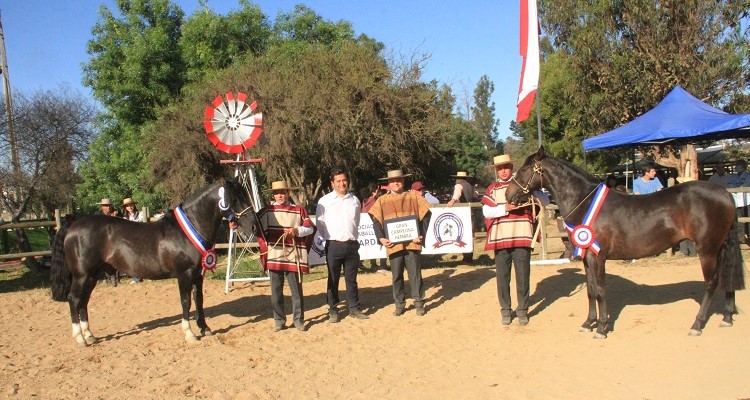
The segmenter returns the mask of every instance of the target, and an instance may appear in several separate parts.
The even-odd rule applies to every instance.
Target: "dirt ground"
[[[359,276],[360,296],[370,320],[357,320],[346,315],[338,325],[327,322],[326,280],[304,283],[307,332],[288,329],[273,334],[268,282],[238,284],[226,295],[223,280],[208,280],[205,288],[207,320],[215,334],[190,345],[183,340],[179,325],[180,309],[176,280],[152,281],[113,288],[99,284],[90,303],[91,327],[101,341],[86,348],[78,348],[72,338],[67,304],[52,302],[48,291],[42,289],[0,294],[0,394],[1,398],[80,399],[183,399],[291,399],[324,398],[351,399],[575,399],[594,397],[601,399],[750,399],[747,369],[750,358],[750,298],[745,290],[736,294],[739,311],[733,328],[719,328],[720,314],[713,314],[700,338],[686,335],[698,309],[703,284],[697,259],[660,256],[629,263],[614,261],[608,262],[608,298],[614,329],[606,340],[593,340],[593,334],[578,332],[587,312],[585,281],[581,263],[533,266],[530,325],[501,326],[494,271],[486,254],[472,266],[426,260],[427,315],[418,317],[411,306],[402,317],[394,317],[389,273],[364,273]],[[723,292],[715,297],[714,312],[723,307]]]

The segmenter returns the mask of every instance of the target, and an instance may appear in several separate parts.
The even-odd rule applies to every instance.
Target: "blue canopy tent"
[[[584,152],[598,149],[631,145],[641,145],[709,141],[732,138],[750,138],[750,114],[730,114],[708,105],[699,100],[677,85],[657,106],[627,124],[613,130],[584,140],[583,145]]]

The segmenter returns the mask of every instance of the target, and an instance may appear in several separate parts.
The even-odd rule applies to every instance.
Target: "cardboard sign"
[[[401,243],[410,242],[420,236],[419,227],[419,221],[417,216],[407,216],[405,217],[395,218],[384,221],[384,227],[386,238],[393,243]]]
[[[431,215],[429,227],[425,235],[425,243],[421,254],[442,254],[465,253],[473,252],[473,234],[471,212],[471,208],[467,206],[456,206],[449,208],[445,207],[437,208],[431,208]]]

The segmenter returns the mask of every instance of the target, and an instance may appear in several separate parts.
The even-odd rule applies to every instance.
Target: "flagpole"
[[[537,119],[538,141],[538,148],[541,148],[542,144],[542,136],[541,123],[540,108],[541,106],[540,93],[539,89],[537,89],[536,94],[536,113]]]

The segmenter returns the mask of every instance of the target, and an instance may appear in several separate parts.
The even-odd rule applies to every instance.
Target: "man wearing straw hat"
[[[108,198],[102,198],[100,202],[95,203],[101,208],[95,212],[94,211],[94,215],[103,215],[115,217],[119,217],[119,214],[111,200]]]
[[[403,314],[405,307],[404,280],[404,268],[406,267],[411,288],[411,295],[413,299],[417,315],[422,317],[426,312],[424,305],[424,290],[419,259],[425,232],[429,224],[430,214],[430,205],[422,196],[415,192],[404,191],[404,177],[411,175],[405,174],[400,169],[388,171],[387,176],[379,179],[388,181],[389,192],[376,200],[369,213],[373,221],[373,226],[376,238],[384,246],[391,265],[393,290],[395,305],[394,316],[399,316]]]
[[[262,255],[261,262],[271,279],[272,302],[273,314],[275,323],[274,333],[284,329],[286,322],[286,317],[284,309],[283,286],[285,277],[289,285],[292,299],[293,323],[298,330],[305,331],[304,318],[304,307],[301,274],[309,272],[308,261],[308,254],[309,242],[303,238],[313,235],[315,230],[314,226],[303,207],[291,204],[289,198],[291,188],[286,181],[274,181],[271,186],[274,202],[260,210],[257,215],[261,230],[257,235]]]
[[[510,279],[511,263],[515,264],[516,292],[517,300],[516,315],[520,325],[528,325],[528,310],[530,279],[530,259],[533,235],[531,210],[527,207],[521,208],[506,201],[505,192],[511,181],[513,165],[510,156],[505,154],[494,157],[493,164],[487,166],[495,168],[498,179],[488,187],[482,201],[483,206],[482,210],[487,228],[485,251],[495,251],[496,277],[498,296],[501,307],[501,323],[508,326],[512,320],[512,313],[510,289]]]
[[[100,208],[100,209],[94,212],[94,215],[101,215],[115,217],[119,217],[119,213],[112,202],[109,198],[102,198],[100,202],[96,203]],[[120,279],[119,271],[112,269],[113,272],[104,271],[104,273],[106,282],[111,286],[116,287]]]
[[[477,193],[469,182],[472,177],[465,171],[458,171],[456,175],[450,175],[456,179],[456,182],[454,186],[454,190],[450,201],[447,203],[448,207],[452,207],[457,203],[465,203],[478,202],[481,200],[481,196]],[[463,257],[463,261],[470,264],[473,263],[473,253],[464,253]],[[472,222],[476,225],[481,224],[475,217],[479,216],[471,210],[471,211]]]
[[[358,234],[361,209],[361,204],[357,197],[348,191],[348,174],[340,168],[334,168],[331,173],[331,186],[333,190],[320,199],[316,208],[316,225],[320,236],[325,242],[326,261],[328,269],[327,292],[327,301],[329,308],[329,322],[336,324],[339,320],[337,305],[339,301],[339,292],[338,288],[343,266],[349,315],[357,319],[368,319],[369,317],[362,312],[359,297],[357,279],[358,268],[360,264]]]

